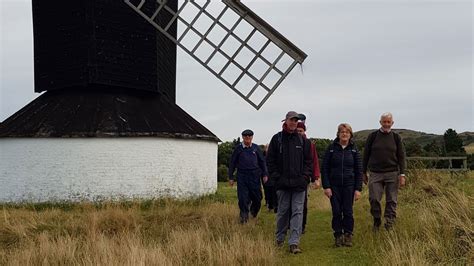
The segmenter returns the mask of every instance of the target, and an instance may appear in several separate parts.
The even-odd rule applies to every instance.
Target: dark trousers
[[[305,231],[305,229],[307,221],[308,205],[308,189],[306,189],[305,194],[303,210],[303,219],[302,230]]]
[[[354,226],[353,209],[354,191],[354,186],[336,187],[331,187],[332,192],[332,196],[330,200],[332,208],[332,227],[335,237],[342,235],[344,233],[352,234]]]
[[[278,201],[275,186],[271,185],[268,185],[264,184],[264,188],[265,198],[266,203],[269,210],[274,210],[275,213],[277,211]]]
[[[253,171],[238,171],[237,176],[238,180],[237,189],[238,199],[238,203],[240,211],[240,217],[246,219],[249,217],[249,212],[255,217],[258,213],[261,207],[262,194],[261,189],[260,176],[260,170],[255,170]]]

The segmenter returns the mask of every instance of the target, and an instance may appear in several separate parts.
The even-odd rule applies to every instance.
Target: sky
[[[238,137],[243,130],[249,128],[255,132],[254,141],[259,144],[268,143],[273,134],[281,129],[281,121],[289,110],[305,113],[308,137],[334,138],[338,123],[350,123],[354,131],[379,127],[378,120],[383,112],[392,112],[396,127],[443,135],[445,129],[452,128],[459,132],[474,131],[473,50],[472,1],[384,0],[318,0],[308,1],[282,0],[252,1],[241,1],[308,55],[304,63],[295,67],[260,110],[256,110],[182,50],[178,50],[177,81],[177,104],[225,142]],[[40,95],[34,92],[33,75],[33,51],[31,1],[19,0],[0,0],[0,122]],[[222,4],[214,1],[211,5]]]

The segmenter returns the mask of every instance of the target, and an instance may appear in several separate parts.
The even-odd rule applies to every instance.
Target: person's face
[[[393,117],[382,117],[380,121],[380,123],[384,131],[386,131],[390,130],[394,123],[393,119],[391,118]]]
[[[305,130],[302,128],[297,128],[297,131],[299,135],[303,136],[305,134]]]
[[[253,136],[247,135],[243,135],[242,138],[243,136],[243,141],[246,146],[249,146],[252,142]]]
[[[298,121],[298,118],[290,118],[286,120],[286,123],[289,130],[292,131],[296,130],[297,125]]]
[[[350,131],[344,128],[343,128],[338,132],[338,136],[340,140],[340,141],[344,142],[348,142],[350,140],[351,136]]]

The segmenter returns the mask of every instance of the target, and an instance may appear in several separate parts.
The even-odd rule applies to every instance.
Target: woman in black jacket
[[[360,154],[352,140],[353,134],[350,124],[343,123],[338,126],[337,136],[333,143],[328,148],[325,154],[322,170],[322,181],[325,195],[329,198],[331,203],[333,216],[332,221],[332,226],[334,233],[336,247],[344,246],[352,246],[352,237],[354,225],[353,212],[353,202],[360,198],[362,187],[362,163]]]

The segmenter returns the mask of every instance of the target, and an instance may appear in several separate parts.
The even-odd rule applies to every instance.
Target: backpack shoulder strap
[[[282,132],[280,132],[282,131],[278,132],[277,137],[279,148],[279,153],[282,153]]]
[[[373,131],[369,136],[368,143],[368,147],[369,153],[372,147],[372,145],[376,138],[378,133],[378,130],[375,130],[377,131]]]
[[[400,143],[401,139],[400,135],[398,133],[394,132],[393,131],[393,136],[396,144],[398,145]]]

